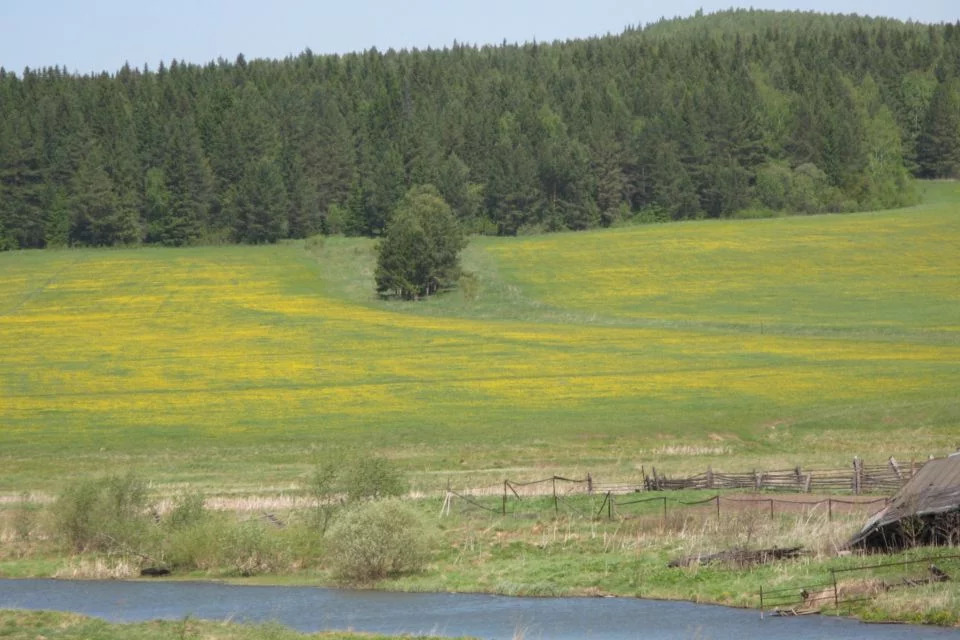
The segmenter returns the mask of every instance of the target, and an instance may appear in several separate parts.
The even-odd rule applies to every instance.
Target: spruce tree
[[[115,190],[115,186],[104,168],[103,152],[95,146],[90,149],[85,161],[80,164],[72,182],[72,195],[70,204],[73,214],[70,237],[73,243],[90,246],[107,246],[133,243],[139,239],[139,231],[128,210],[121,206],[121,201]]]
[[[253,244],[272,243],[286,235],[287,214],[286,192],[281,174],[275,163],[266,157],[249,165],[238,188],[236,207],[237,216],[234,230],[236,239],[241,242]]]
[[[932,96],[917,144],[917,161],[920,176],[928,178],[941,178],[960,177],[960,80],[952,79],[939,85]]]
[[[398,205],[377,248],[378,257],[375,275],[376,289],[381,295],[412,299],[433,294],[454,284],[460,275],[459,254],[467,242],[450,208],[433,185],[420,185],[410,189]]]
[[[154,210],[152,217],[156,230],[161,234],[157,240],[171,244],[185,244],[195,241],[206,231],[218,235],[225,230],[209,223],[212,199],[213,179],[207,160],[200,143],[199,134],[190,117],[179,119],[171,119],[166,126],[166,150],[161,174],[153,174],[154,204],[156,208],[161,184],[156,182],[157,176],[162,174],[168,195],[162,196],[168,203],[164,211]]]

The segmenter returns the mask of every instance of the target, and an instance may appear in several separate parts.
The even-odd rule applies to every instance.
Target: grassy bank
[[[97,619],[68,613],[0,610],[0,637],[10,640],[36,640],[41,637],[50,640],[86,640],[93,638],[100,640],[186,640],[190,639],[217,640],[392,640],[411,636],[387,636],[372,634],[337,632],[329,633],[299,633],[277,624],[240,624],[187,619],[176,621],[153,621],[144,623],[114,624]]]
[[[830,512],[825,504],[776,503],[773,514],[766,504],[746,502],[759,496],[752,493],[728,492],[719,519],[713,503],[686,505],[704,500],[702,492],[689,491],[673,494],[665,517],[659,501],[628,504],[631,496],[624,496],[615,512],[608,517],[600,496],[569,496],[561,502],[557,514],[551,497],[527,497],[505,516],[493,512],[499,505],[499,498],[479,498],[476,503],[455,500],[441,517],[443,502],[437,498],[413,502],[424,522],[418,535],[432,542],[423,570],[360,581],[362,587],[393,590],[443,592],[480,592],[532,596],[616,596],[690,600],[751,608],[760,607],[759,590],[786,590],[798,601],[800,592],[832,582],[831,570],[849,569],[880,562],[905,562],[933,556],[957,555],[957,549],[916,549],[887,556],[862,556],[843,553],[844,544],[877,506],[838,504]],[[286,524],[279,528],[252,512],[212,520],[183,537],[174,530],[166,542],[153,537],[166,530],[166,520],[142,538],[114,551],[72,553],[37,528],[30,539],[17,539],[8,510],[2,531],[5,542],[0,558],[0,575],[9,577],[50,576],[62,578],[137,579],[141,566],[173,565],[172,579],[223,579],[249,584],[339,585],[336,553],[330,533],[324,536],[307,513],[291,511],[274,514]],[[838,611],[830,600],[817,602],[827,612],[880,620],[960,626],[960,587],[958,582],[882,589],[879,581],[892,585],[928,577],[926,561],[915,565],[837,574],[842,600],[869,594],[869,602],[843,602]],[[736,549],[784,548],[803,546],[801,557],[763,564],[728,561],[672,567],[670,561]],[[936,561],[951,576],[960,575],[960,560]]]

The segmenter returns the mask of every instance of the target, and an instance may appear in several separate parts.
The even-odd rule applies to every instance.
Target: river
[[[960,631],[907,625],[868,625],[844,618],[812,616],[761,619],[758,611],[689,603],[622,598],[525,598],[476,594],[404,593],[279,586],[239,586],[220,583],[178,582],[69,581],[45,579],[0,580],[0,608],[41,609],[75,612],[117,622],[191,618],[248,622],[274,621],[302,631],[342,629],[395,634],[424,634],[510,640],[519,631],[526,640],[543,639],[555,640],[580,639],[625,640],[760,638],[767,640],[819,640],[960,638]]]

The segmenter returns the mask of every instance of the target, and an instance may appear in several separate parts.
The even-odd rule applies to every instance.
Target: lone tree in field
[[[453,285],[460,276],[459,254],[467,243],[451,209],[433,185],[413,186],[401,200],[386,228],[384,237],[378,246],[378,258],[375,276],[377,291],[384,296],[397,296],[403,299],[417,299]]]

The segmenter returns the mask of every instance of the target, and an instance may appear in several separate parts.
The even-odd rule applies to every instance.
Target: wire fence
[[[762,617],[766,611],[776,615],[796,615],[819,612],[832,605],[837,610],[842,605],[858,604],[871,601],[879,594],[895,589],[918,586],[950,580],[960,574],[960,555],[940,555],[895,562],[876,563],[851,567],[831,569],[829,578],[817,583],[763,589],[762,585],[757,596]]]
[[[779,514],[802,514],[818,508],[825,511],[829,521],[837,514],[858,513],[877,510],[888,503],[889,497],[852,496],[848,499],[829,496],[820,498],[796,496],[787,497],[730,495],[715,494],[706,498],[695,500],[684,499],[664,494],[651,496],[638,490],[625,494],[619,485],[613,486],[596,483],[590,475],[581,479],[554,476],[538,480],[521,482],[504,480],[498,497],[488,491],[477,494],[447,489],[441,513],[448,516],[455,507],[461,512],[472,511],[485,512],[506,517],[535,518],[546,516],[573,515],[605,519],[660,516],[665,520],[673,513],[681,510],[686,513],[700,512],[704,516],[714,515],[719,520],[726,514],[748,511],[761,511],[773,519]]]

